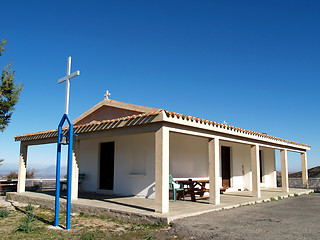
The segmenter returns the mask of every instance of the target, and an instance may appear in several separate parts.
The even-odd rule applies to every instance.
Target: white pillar
[[[79,157],[79,141],[74,141],[74,145],[73,143],[74,148],[72,154],[72,169],[71,188],[71,200],[77,200],[78,198],[78,189],[79,171],[78,161]]]
[[[259,145],[257,144],[251,146],[251,159],[252,177],[252,196],[255,197],[259,198],[261,197],[260,180],[260,170],[259,151]]]
[[[302,178],[303,188],[308,188],[308,176],[307,159],[307,153],[305,152],[303,153],[301,153],[301,157],[302,171]]]
[[[17,192],[20,193],[25,192],[26,173],[27,155],[28,145],[23,144],[23,142],[21,142],[20,145],[20,158],[19,162],[18,179]]]
[[[282,187],[282,191],[286,193],[290,192],[289,191],[288,180],[288,172],[287,155],[287,151],[286,149],[282,149],[281,151],[280,149],[281,161],[281,171]]]
[[[169,212],[169,132],[168,128],[163,126],[155,134],[155,211],[160,213],[164,213]]]
[[[212,204],[216,205],[220,204],[220,186],[219,182],[220,174],[220,153],[219,142],[219,138],[214,138],[216,139],[209,139],[208,147],[208,151],[209,171],[209,186],[210,192],[209,203]]]

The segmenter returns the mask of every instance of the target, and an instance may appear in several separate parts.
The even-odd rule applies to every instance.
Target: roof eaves
[[[231,125],[223,124],[207,120],[202,119],[198,117],[194,117],[177,113],[170,111],[165,111],[167,117],[172,117],[172,118],[176,117],[177,119],[181,119],[185,121],[189,121],[194,122],[201,124],[206,124],[223,129],[245,134],[256,136],[269,139],[276,140],[296,145],[310,148],[312,146],[304,144],[288,140],[283,139],[276,137],[263,133],[261,133],[254,131],[232,126]]]
[[[177,113],[160,109],[158,111],[136,115],[128,116],[110,120],[98,121],[93,122],[74,126],[74,133],[78,134],[81,133],[100,131],[107,130],[111,128],[120,127],[121,123],[126,122],[123,126],[129,126],[134,125],[143,124],[147,123],[147,119],[143,120],[142,118],[156,115],[160,115],[160,121],[165,121],[165,117],[170,117],[180,119],[184,121],[188,121],[228,130],[232,132],[265,138],[279,141],[296,145],[310,148],[311,146],[304,144],[283,139],[279,138],[263,133],[261,133],[229,125],[203,119]],[[53,130],[50,130],[39,132],[20,135],[15,137],[15,141],[25,141],[46,138],[53,137],[57,137],[57,129]],[[68,127],[62,128],[65,132],[68,128]]]
[[[90,132],[107,130],[108,129],[118,127],[121,123],[125,122],[129,122],[132,120],[136,120],[140,118],[140,119],[146,117],[159,115],[162,110],[157,110],[159,111],[154,112],[135,115],[109,120],[99,121],[95,121],[93,122],[80,125],[77,125],[73,127],[75,135],[76,134]],[[52,129],[54,130],[49,130],[38,132],[19,135],[14,137],[16,142],[17,141],[27,141],[52,137],[57,137],[57,129]],[[147,121],[134,121],[136,122],[132,122],[129,124],[124,124],[123,127],[125,126],[129,126],[143,124],[147,123]],[[65,127],[64,126],[63,131],[67,131],[69,127]]]

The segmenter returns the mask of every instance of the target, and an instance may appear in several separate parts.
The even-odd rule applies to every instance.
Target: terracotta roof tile
[[[276,140],[283,142],[306,147],[311,147],[308,145],[304,144],[283,139],[272,136],[265,133],[261,133],[236,127],[230,125],[219,123],[212,121],[202,119],[198,117],[194,117],[160,109],[155,112],[136,115],[129,116],[110,120],[98,121],[94,121],[86,124],[74,126],[74,133],[77,134],[91,132],[107,130],[115,127],[122,122],[126,122],[125,126],[129,126],[135,124],[144,124],[148,121],[148,117],[152,116],[156,116],[163,112],[165,113],[168,118],[170,117],[198,123],[200,124],[204,124],[215,127],[249,135],[252,135],[269,139]],[[39,132],[20,135],[15,137],[15,141],[26,141],[46,138],[57,137],[57,129],[53,130],[50,130]],[[68,127],[64,127],[63,131],[67,133]]]
[[[153,116],[158,115],[161,110],[155,112],[129,116],[110,120],[98,121],[96,121],[80,125],[77,125],[73,127],[74,131],[74,134],[87,133],[87,132],[100,131],[104,130],[109,129],[112,124],[116,124],[125,121],[129,122],[128,121],[141,118],[141,119],[149,116]],[[49,130],[38,132],[19,135],[15,137],[15,141],[24,141],[42,139],[52,137],[57,137],[58,133],[58,129],[53,129],[55,130]],[[69,128],[68,127],[64,127],[62,132],[67,132]]]
[[[312,147],[311,146],[304,144],[292,141],[279,138],[272,136],[269,135],[265,133],[261,133],[236,127],[230,125],[224,124],[219,123],[198,118],[197,118],[190,116],[184,115],[177,113],[169,111],[165,111],[167,117],[177,117],[178,119],[181,118],[185,120],[195,121],[201,123],[203,123],[218,127],[229,130],[231,130],[242,133],[251,135],[255,135],[261,137],[268,138],[274,140],[276,140],[292,144],[297,145],[308,147]]]

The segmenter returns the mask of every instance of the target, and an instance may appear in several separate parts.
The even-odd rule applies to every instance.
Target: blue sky
[[[0,66],[6,65],[12,58],[17,82],[23,82],[24,88],[10,125],[0,136],[0,158],[5,158],[5,164],[0,169],[12,169],[18,167],[19,143],[14,142],[14,135],[56,128],[64,111],[65,84],[58,84],[57,80],[65,75],[67,57],[72,55],[72,71],[80,70],[81,75],[71,81],[70,104],[70,116],[72,120],[100,101],[107,90],[111,92],[111,98],[120,101],[160,108],[219,122],[225,121],[230,125],[266,133],[275,136],[312,145],[312,150],[308,152],[308,167],[319,165],[319,120],[320,42],[320,1],[95,1],[6,1],[1,3],[0,36],[8,41],[6,52],[0,59]],[[28,167],[39,168],[55,164],[55,145],[29,148]],[[300,170],[300,155],[289,153],[289,171]]]

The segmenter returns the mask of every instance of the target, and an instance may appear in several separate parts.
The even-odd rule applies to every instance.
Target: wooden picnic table
[[[203,197],[205,192],[210,192],[210,191],[207,187],[206,189],[206,184],[209,183],[209,180],[195,180],[190,179],[186,180],[176,180],[176,182],[181,183],[185,186],[184,191],[185,194],[190,194],[191,198],[191,201],[196,202],[196,195],[198,195],[201,197]],[[220,192],[221,194],[226,191],[226,188],[220,188]],[[178,199],[180,199],[179,193],[178,193]]]
[[[191,196],[191,200],[194,202],[196,202],[196,195],[198,195],[201,197],[203,197],[205,192],[210,192],[208,191],[210,190],[205,187],[206,183],[209,183],[209,180],[195,180],[189,179],[187,180],[178,180],[175,182],[181,183],[185,186],[187,187],[185,189],[184,187],[185,194],[190,194]]]

